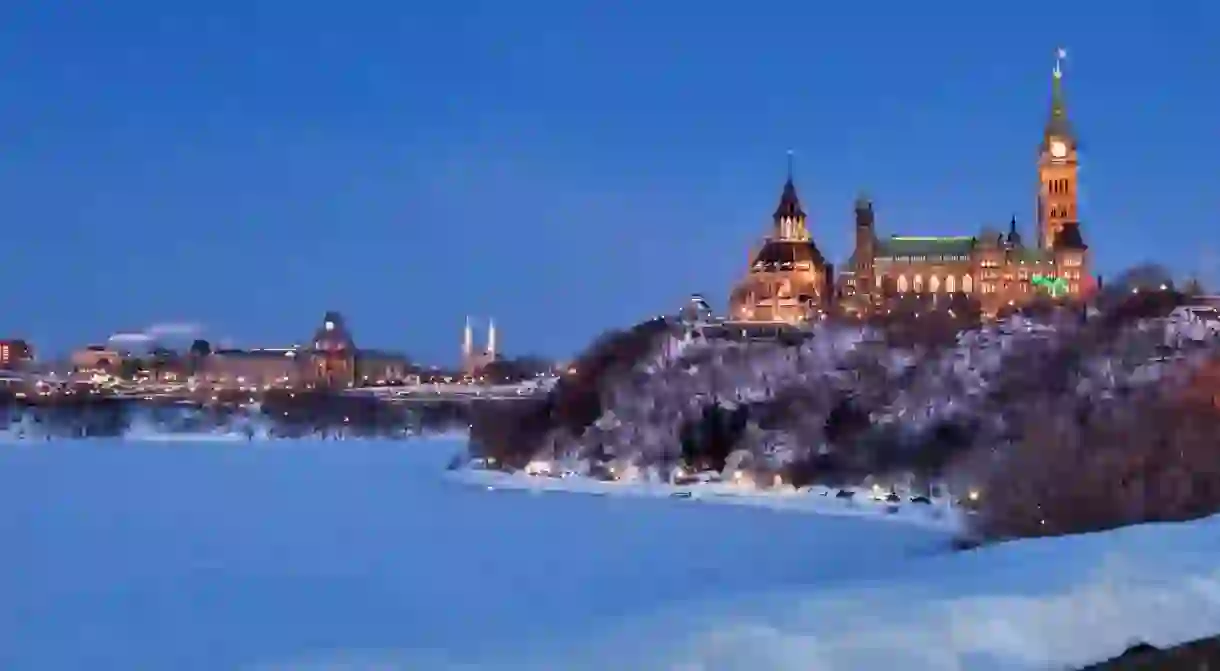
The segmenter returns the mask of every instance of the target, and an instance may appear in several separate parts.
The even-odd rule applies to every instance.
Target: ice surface
[[[443,469],[463,443],[454,439],[417,442],[303,441],[172,443],[72,441],[0,446],[0,670],[169,669],[173,671],[309,667],[310,660],[356,659],[369,669],[378,661],[399,660],[403,669],[444,669],[443,663],[508,664],[673,603],[837,580],[944,547],[943,532],[843,518],[821,518],[718,505],[712,513],[683,501],[493,491],[447,481]]]
[[[432,669],[752,670],[769,669],[1062,669],[1116,654],[1137,637],[1160,646],[1220,631],[1220,520],[1134,528],[1098,535],[1013,543],[965,554],[945,551],[946,532],[918,525],[648,496],[593,496],[455,483],[443,471],[461,441],[451,439],[402,443],[274,441],[155,444],[79,441],[0,446],[0,669],[12,670]]]

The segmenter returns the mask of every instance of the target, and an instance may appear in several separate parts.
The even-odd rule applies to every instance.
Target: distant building
[[[0,369],[11,370],[22,368],[34,359],[33,348],[24,339],[8,339],[0,341]]]
[[[77,371],[98,371],[117,372],[124,358],[123,354],[117,350],[106,346],[97,344],[87,346],[72,353],[70,359],[73,369]]]
[[[699,294],[693,294],[682,307],[679,312],[678,317],[681,322],[688,327],[703,324],[707,324],[716,321],[716,317],[709,304],[703,296]]]
[[[473,329],[469,316],[466,320],[463,336],[461,355],[462,372],[467,375],[476,376],[480,370],[497,359],[497,351],[496,328],[493,320],[489,320],[488,325],[486,348],[480,351],[475,351]]]
[[[297,386],[302,378],[296,349],[218,349],[198,358],[195,367],[194,375],[197,381],[210,385],[222,387],[288,387]]]
[[[196,379],[217,386],[293,387],[297,386],[344,387],[382,384],[403,381],[409,373],[409,362],[400,354],[357,348],[353,338],[339,312],[329,311],[306,345],[281,349],[221,349],[197,357]]]
[[[326,313],[309,346],[301,350],[301,360],[305,364],[303,376],[307,383],[332,387],[372,385],[401,381],[408,375],[410,365],[403,355],[382,351],[357,348],[343,318],[338,312],[331,311]]]

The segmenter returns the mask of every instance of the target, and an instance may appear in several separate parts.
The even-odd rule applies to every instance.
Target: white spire
[[[1053,76],[1056,80],[1061,79],[1063,74],[1062,67],[1062,62],[1067,58],[1067,51],[1063,48],[1058,48],[1056,52],[1056,57],[1053,72]]]
[[[462,353],[463,357],[468,358],[473,354],[473,332],[469,316],[466,317],[462,348]]]
[[[496,331],[494,319],[489,318],[489,323],[487,341],[487,354],[494,359],[496,352]]]

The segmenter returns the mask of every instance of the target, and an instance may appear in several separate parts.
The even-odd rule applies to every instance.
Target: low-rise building
[[[358,348],[342,316],[336,311],[325,313],[321,324],[306,345],[277,349],[221,349],[193,354],[195,380],[203,384],[225,387],[346,387],[384,384],[403,381],[410,371],[406,357],[396,353]]]
[[[81,371],[101,370],[106,371],[117,371],[124,358],[121,352],[103,345],[89,345],[72,353],[70,360],[74,370]]]
[[[301,367],[297,360],[298,352],[294,349],[219,349],[199,358],[193,375],[197,382],[213,386],[226,387],[257,387],[261,388],[295,386],[302,380]]]
[[[0,340],[0,369],[11,370],[22,368],[34,359],[33,348],[23,339]]]

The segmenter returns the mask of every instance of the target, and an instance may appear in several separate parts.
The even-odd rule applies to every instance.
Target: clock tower
[[[1053,72],[1051,109],[1040,147],[1038,166],[1039,186],[1037,214],[1038,218],[1038,246],[1046,251],[1052,249],[1066,224],[1077,224],[1077,178],[1078,166],[1077,141],[1068,118],[1062,87],[1063,72],[1062,65],[1066,52],[1059,48]]]

